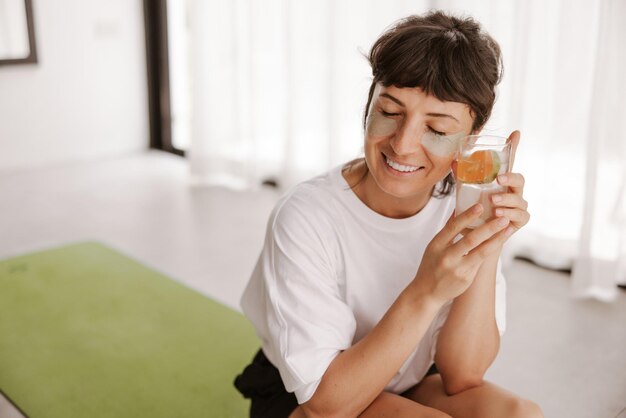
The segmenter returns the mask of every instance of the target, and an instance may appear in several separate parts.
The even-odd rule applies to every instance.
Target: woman
[[[265,245],[242,299],[242,307],[262,340],[262,349],[234,384],[251,402],[251,417],[505,417],[542,417],[540,407],[482,379],[495,358],[504,328],[505,283],[498,263],[502,247],[510,235],[528,222],[527,204],[523,198],[523,176],[513,172],[497,180],[509,190],[495,197],[493,219],[474,230],[466,228],[485,210],[479,205],[454,216],[453,173],[454,145],[460,136],[479,132],[487,121],[495,100],[495,88],[501,77],[500,49],[474,20],[433,12],[401,20],[376,41],[369,56],[373,77],[365,113],[365,159],[356,160],[296,186],[277,203],[268,222]],[[510,134],[514,150],[520,140],[518,131]]]

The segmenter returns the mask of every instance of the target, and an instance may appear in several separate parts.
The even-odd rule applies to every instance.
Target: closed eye
[[[392,113],[386,112],[383,110],[380,111],[380,112],[383,116],[388,117],[396,116],[401,115],[398,113]]]
[[[437,131],[431,127],[429,126],[428,125],[428,129],[435,134],[441,136],[445,136],[446,134],[442,132]]]

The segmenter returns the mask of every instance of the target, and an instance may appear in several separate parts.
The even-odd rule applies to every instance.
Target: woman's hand
[[[496,194],[491,197],[496,216],[476,229],[470,229],[469,225],[479,218],[484,209],[479,203],[457,216],[452,215],[445,226],[427,246],[413,284],[442,304],[462,294],[472,283],[480,266],[489,256],[499,253],[507,239],[516,231],[528,223],[530,216],[527,210],[528,204],[523,198],[524,178],[520,173],[509,173],[497,177],[499,184],[510,189],[505,193]],[[511,135],[511,153],[510,166],[513,166],[515,155],[520,139],[520,131],[514,131]],[[462,236],[458,241],[453,242],[457,236]]]
[[[499,175],[497,180],[500,185],[508,187],[508,192],[494,195],[490,197],[494,205],[496,217],[505,217],[511,221],[511,226],[518,230],[529,222],[530,216],[527,210],[528,206],[527,202],[523,197],[523,192],[525,180],[521,173],[508,173],[503,175]],[[520,139],[520,131],[515,131],[510,135],[511,141],[511,158],[510,165],[512,168],[516,152]]]
[[[475,229],[469,230],[468,226],[478,218],[484,209],[481,204],[476,204],[466,211],[457,216],[453,214],[444,227],[433,239],[426,248],[416,276],[411,285],[438,303],[442,304],[462,294],[472,283],[478,270],[486,258],[499,251],[508,237],[514,232],[514,228],[507,228],[509,221],[506,216],[495,218]],[[455,242],[455,238],[464,230],[469,232]]]

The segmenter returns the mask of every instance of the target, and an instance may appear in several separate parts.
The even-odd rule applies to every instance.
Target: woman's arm
[[[439,334],[435,361],[442,378],[446,392],[450,395],[458,393],[481,384],[485,373],[494,360],[499,350],[500,338],[495,318],[495,286],[497,265],[499,253],[496,253],[485,260],[478,272],[474,281],[468,290],[454,300],[448,317]]]
[[[415,286],[410,286],[405,289],[376,326],[359,342],[341,353],[331,362],[312,398],[301,406],[307,417],[312,418],[357,417],[382,391],[422,338],[441,306],[438,301],[430,297]]]
[[[477,206],[456,217],[452,216],[446,225],[427,247],[415,278],[399,296],[378,324],[358,343],[339,354],[330,364],[313,396],[301,406],[307,417],[357,417],[378,396],[420,341],[442,305],[466,291],[470,286],[478,270],[487,256],[497,251],[507,237],[503,230],[505,226],[491,221],[454,244],[454,238],[481,214],[482,206]]]
[[[495,358],[499,349],[500,338],[495,319],[495,280],[500,249],[486,258],[478,271],[471,287],[454,301],[447,319],[439,334],[435,359],[438,368],[441,374],[447,394],[454,394],[481,384],[484,374]],[[499,185],[508,186],[509,192],[492,197],[497,217],[509,219],[511,233],[523,227],[529,222],[528,203],[523,199],[524,177],[517,172],[498,176]],[[512,166],[520,139],[520,131],[515,131],[510,135],[512,148],[511,161]]]

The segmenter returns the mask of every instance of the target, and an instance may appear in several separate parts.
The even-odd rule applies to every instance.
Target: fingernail
[[[474,213],[478,213],[482,212],[483,208],[481,204],[478,204],[474,206],[473,211]]]
[[[502,197],[499,195],[493,195],[492,198],[492,202],[494,203],[498,203],[502,201]]]
[[[496,209],[495,211],[495,215],[498,216],[498,217],[503,215],[504,213],[505,212],[501,209]]]
[[[498,178],[499,183],[501,184],[507,181],[508,179],[509,178],[505,175],[499,175]]]
[[[505,232],[505,234],[507,237],[512,235],[515,231],[515,228],[511,227],[508,227]]]
[[[497,222],[499,226],[505,226],[509,223],[509,219],[504,217],[499,219],[498,220]]]

